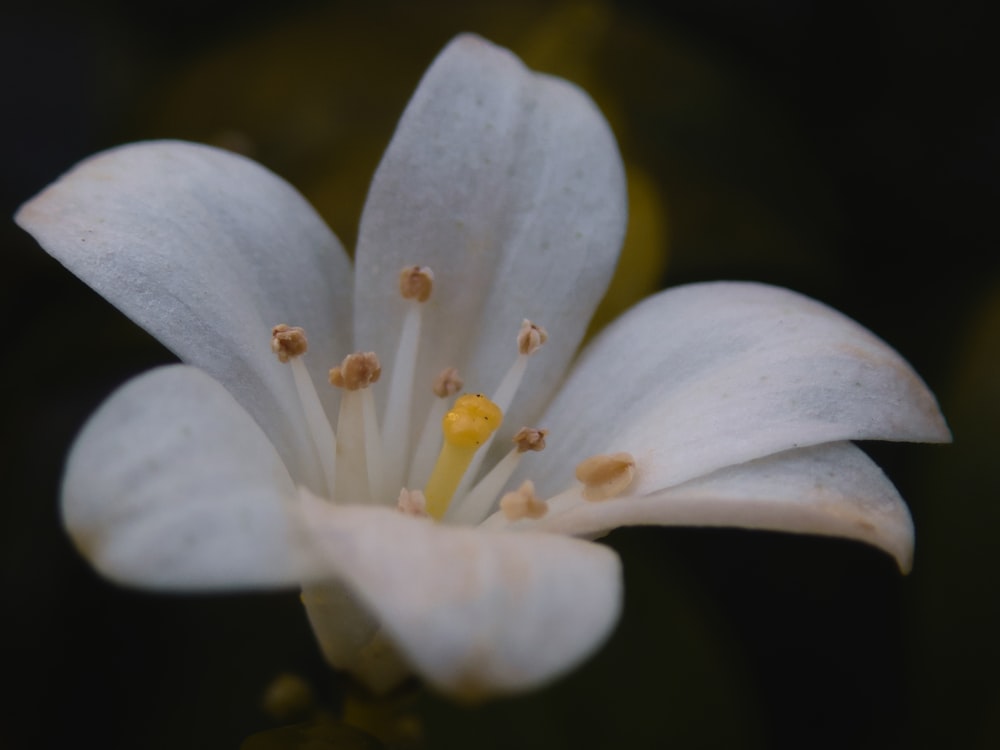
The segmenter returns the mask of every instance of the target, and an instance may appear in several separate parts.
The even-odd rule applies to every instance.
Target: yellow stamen
[[[478,448],[485,443],[502,422],[502,412],[495,404],[482,394],[468,394],[460,397],[442,420],[443,444],[435,466],[425,488],[426,508],[429,515],[436,519],[442,518],[463,476],[468,469]]]

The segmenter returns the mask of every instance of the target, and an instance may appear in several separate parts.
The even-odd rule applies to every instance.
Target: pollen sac
[[[549,430],[542,429],[538,429],[523,427],[513,436],[512,441],[516,446],[517,452],[522,453],[529,451],[542,451],[545,447],[545,439]]]
[[[635,472],[635,459],[631,454],[623,452],[609,455],[597,455],[584,460],[576,467],[575,476],[584,485],[583,496],[586,500],[593,501],[605,500],[619,495],[631,485]]]
[[[544,328],[525,319],[522,323],[517,339],[518,350],[521,355],[530,355],[536,352],[548,340],[548,334]]]
[[[400,492],[397,503],[397,509],[404,514],[417,517],[428,517],[426,498],[422,491],[403,488]]]
[[[548,507],[546,503],[538,498],[532,482],[529,480],[524,482],[518,490],[505,494],[500,502],[500,508],[507,520],[515,521],[527,518],[535,519],[543,517],[547,513]]]
[[[308,344],[304,329],[283,324],[279,324],[272,328],[271,350],[283,364],[292,358],[302,355],[308,350]]]
[[[433,287],[433,273],[429,267],[412,266],[404,268],[400,273],[399,282],[400,295],[405,299],[423,303],[430,297]]]
[[[432,389],[434,394],[439,398],[447,398],[452,396],[459,392],[464,384],[456,368],[452,367],[448,367],[443,370],[435,380]]]
[[[329,382],[336,387],[343,388],[350,391],[366,388],[379,380],[381,373],[381,367],[377,356],[372,352],[357,352],[346,357],[340,366],[332,368],[329,372]]]

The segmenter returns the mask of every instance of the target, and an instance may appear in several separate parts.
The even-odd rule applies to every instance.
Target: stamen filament
[[[504,411],[508,410],[523,379],[527,367],[529,356],[524,354],[519,354],[506,373],[493,395],[492,400]]]
[[[381,472],[381,448],[373,397],[369,386],[380,378],[381,368],[375,353],[358,353],[347,356],[341,365],[330,370],[330,384],[343,389],[337,427],[338,436],[337,448],[341,456],[341,470],[338,474],[337,494],[351,502],[369,502],[382,499]]]
[[[271,349],[281,362],[290,364],[294,383],[308,431],[311,437],[326,484],[326,496],[332,500],[336,490],[336,438],[320,401],[313,382],[300,357],[308,351],[308,343],[304,329],[280,323],[272,328]]]
[[[423,428],[413,456],[406,485],[418,487],[425,485],[433,469],[436,455],[440,448],[440,425],[448,409],[448,402],[444,399],[435,399],[432,404]]]
[[[516,469],[521,459],[521,453],[515,448],[510,451],[483,477],[473,487],[464,497],[452,504],[447,516],[449,522],[472,525],[478,523],[488,514],[501,491]]]
[[[547,340],[548,335],[545,329],[526,319],[522,322],[517,338],[518,356],[507,371],[493,395],[492,400],[503,412],[507,412],[523,380],[529,358],[541,348]],[[458,489],[458,493],[461,497],[468,492],[470,482],[477,476],[479,469],[484,458],[489,451],[492,441],[492,436],[478,455],[474,457],[472,464],[467,471],[465,478]]]
[[[298,356],[289,360],[292,370],[293,378],[308,428],[314,444],[327,486],[327,497],[334,499],[336,488],[336,436],[327,419],[314,384],[303,361]]]
[[[372,494],[368,479],[366,450],[365,427],[362,398],[361,394],[356,391],[346,390],[342,393],[337,426],[338,441],[337,445],[339,464],[337,496],[352,504],[372,501]]]
[[[435,396],[421,432],[412,460],[406,486],[417,487],[425,485],[433,469],[435,458],[440,448],[441,440],[440,434],[442,421],[448,409],[448,399],[461,390],[463,383],[456,368],[450,367],[444,369],[435,380],[432,390]]]
[[[413,385],[422,320],[422,304],[413,300],[408,305],[390,378],[382,431],[385,462],[384,484],[388,487],[402,487],[409,449],[411,409]]]
[[[369,490],[372,499],[376,502],[388,502],[385,484],[386,477],[382,442],[378,426],[376,411],[372,389],[366,388],[361,391],[362,405],[362,414],[364,425],[365,463],[367,470]]]
[[[452,504],[445,520],[461,524],[477,524],[488,515],[502,490],[519,465],[522,455],[528,451],[539,451],[544,449],[547,430],[538,430],[523,428],[514,436],[515,447],[507,454],[483,477],[473,487],[468,493]]]

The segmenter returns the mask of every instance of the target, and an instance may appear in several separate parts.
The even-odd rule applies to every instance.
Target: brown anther
[[[595,501],[607,499],[619,495],[627,489],[633,480],[635,472],[635,460],[631,454],[623,452],[610,455],[597,455],[584,460],[576,468],[575,477],[584,484],[583,496],[586,500]]]
[[[372,352],[358,352],[347,356],[339,366],[332,368],[329,372],[329,381],[331,385],[353,391],[365,388],[378,381],[381,374],[381,367],[377,356]]]
[[[400,273],[399,280],[400,295],[407,300],[414,300],[421,303],[425,302],[430,296],[433,288],[433,273],[429,267],[412,266],[404,268]]]
[[[548,339],[548,334],[544,328],[526,319],[522,322],[517,339],[518,350],[521,355],[531,355],[541,347]]]
[[[429,517],[426,508],[426,499],[423,492],[419,490],[411,490],[404,488],[400,492],[397,504],[397,510],[407,515],[419,517]]]
[[[548,505],[537,497],[533,483],[529,480],[523,483],[516,491],[504,494],[500,502],[500,508],[506,518],[510,521],[515,521],[527,518],[535,519],[543,517],[548,512]]]
[[[435,395],[439,398],[448,398],[459,392],[463,386],[463,381],[459,374],[457,369],[453,367],[448,367],[441,371],[435,380],[432,388]]]
[[[304,329],[283,324],[272,327],[271,349],[282,363],[287,363],[290,359],[304,354],[307,350],[308,344]]]
[[[517,449],[520,454],[529,451],[542,451],[545,447],[545,439],[549,430],[523,427],[512,437],[512,442],[516,444]]]

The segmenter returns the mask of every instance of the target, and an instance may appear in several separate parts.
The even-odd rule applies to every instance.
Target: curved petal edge
[[[71,449],[62,486],[62,512],[65,525],[78,549],[103,575],[119,583],[158,589],[189,590],[225,590],[295,586],[311,570],[293,509],[297,491],[278,454],[258,426],[223,387],[198,369],[178,365],[153,370],[123,385],[90,418]]]
[[[441,526],[425,519],[415,519],[391,510],[353,507],[335,508],[316,500],[303,506],[315,544],[348,587],[376,616],[387,636],[414,670],[440,690],[468,700],[542,685],[578,664],[602,643],[619,617],[621,605],[621,571],[618,556],[604,545],[548,534],[492,532],[480,529]]]
[[[606,330],[586,349],[544,418],[553,440],[536,462],[540,494],[553,495],[565,486],[566,477],[557,475],[560,467],[573,466],[590,455],[627,451],[639,462],[636,494],[650,494],[730,466],[789,450],[835,441],[863,439],[944,442],[951,436],[932,393],[900,354],[857,323],[821,303],[785,289],[755,283],[715,282],[673,288],[639,304]]]
[[[847,441],[788,451],[720,470],[714,473],[649,495],[631,495],[590,503],[574,492],[555,501],[549,515],[534,526],[542,530],[588,537],[599,536],[619,526],[638,525],[705,526],[735,527],[832,536],[857,540],[878,547],[892,556],[903,573],[909,572],[913,561],[914,529],[908,508],[886,475],[860,449]]]

